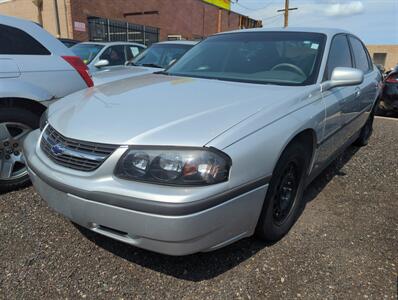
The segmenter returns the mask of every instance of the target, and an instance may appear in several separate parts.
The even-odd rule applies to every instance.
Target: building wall
[[[74,30],[73,35],[75,39],[82,40],[88,40],[88,28],[87,17],[94,16],[117,20],[121,20],[133,23],[160,28],[160,40],[166,40],[169,35],[182,35],[183,38],[192,39],[201,37],[216,33],[218,30],[223,31],[238,29],[240,24],[240,15],[216,7],[198,0],[123,0],[103,1],[81,0],[71,0],[72,21],[83,22],[86,24],[87,32],[81,32]],[[157,14],[153,14],[131,15],[131,14],[157,11]],[[221,14],[220,26],[218,25],[219,14]]]
[[[60,27],[59,37],[70,38],[85,41],[89,39],[87,17],[94,16],[116,20],[120,20],[138,24],[160,28],[160,40],[167,40],[168,35],[180,35],[186,39],[194,39],[206,36],[222,31],[238,29],[243,22],[242,17],[236,13],[221,9],[213,5],[205,3],[200,0],[81,0],[56,0],[58,4]],[[31,0],[0,0],[0,14],[14,16],[38,22],[38,10]],[[42,16],[43,20],[43,27],[57,37],[57,31],[54,4],[54,0],[43,0]],[[156,10],[158,14],[129,15],[129,13],[147,12]],[[84,31],[76,30],[75,22],[85,23]]]
[[[38,13],[38,9],[32,2],[32,0],[12,0],[4,2],[0,1],[0,14],[8,15],[30,20],[39,23]],[[58,6],[60,26],[60,32],[59,37],[68,38],[72,38],[71,23],[71,16],[69,7],[71,0],[58,0]],[[43,0],[43,11],[42,9],[43,28],[55,36],[58,36],[57,31],[55,14],[54,5],[54,0]]]
[[[369,51],[372,58],[374,59],[375,52],[376,53],[385,53],[386,55],[386,59],[385,64],[384,66],[386,70],[388,70],[398,65],[398,45],[367,45],[367,47]]]

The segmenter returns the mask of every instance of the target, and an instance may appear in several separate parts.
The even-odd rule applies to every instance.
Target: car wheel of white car
[[[280,240],[289,230],[296,220],[298,216],[302,202],[305,178],[310,159],[308,155],[308,151],[304,146],[297,142],[290,145],[283,153],[277,164],[272,177],[264,203],[263,209],[257,227],[256,232],[259,237],[267,241],[272,242]]]
[[[0,191],[7,191],[25,186],[29,183],[29,179],[22,151],[22,143],[27,134],[33,129],[38,127],[39,123],[39,116],[27,110],[18,108],[7,108],[0,111]]]

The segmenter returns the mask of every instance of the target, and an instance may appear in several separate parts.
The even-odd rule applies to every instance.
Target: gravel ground
[[[127,298],[219,298],[223,299],[238,298],[348,298],[397,299],[398,233],[398,120],[377,118],[375,125],[375,131],[369,146],[361,149],[350,148],[323,173],[306,191],[307,206],[298,222],[283,240],[273,245],[266,245],[252,238],[246,239],[213,253],[198,254],[185,257],[169,257],[138,249],[97,235],[75,226],[49,209],[32,188],[0,195],[0,298],[15,299],[29,298],[33,299],[80,298],[94,299]]]

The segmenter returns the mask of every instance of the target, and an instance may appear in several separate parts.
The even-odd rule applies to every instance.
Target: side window
[[[355,67],[361,70],[365,73],[367,73],[370,69],[369,60],[368,55],[364,48],[363,44],[357,38],[350,36],[350,41],[353,52],[354,59],[355,63]]]
[[[345,35],[338,35],[333,38],[330,50],[327,64],[324,76],[324,81],[330,80],[333,70],[337,67],[353,67],[352,63],[351,54],[347,38]]]
[[[0,24],[0,54],[7,55],[50,55],[50,52],[41,44],[28,34],[21,30],[7,25]],[[32,26],[35,26],[32,22]]]
[[[137,46],[132,46],[128,45],[126,46],[126,50],[127,60],[129,61],[136,57],[136,56],[142,52],[143,52],[144,48]]]
[[[125,65],[126,59],[123,45],[117,45],[115,46],[111,46],[106,49],[102,54],[99,59],[105,59],[109,61],[109,66]]]

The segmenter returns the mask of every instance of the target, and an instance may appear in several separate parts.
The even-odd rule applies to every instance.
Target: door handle
[[[356,98],[360,97],[361,93],[361,90],[358,86],[355,90],[355,96]]]

